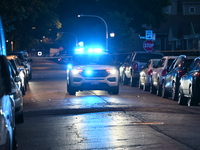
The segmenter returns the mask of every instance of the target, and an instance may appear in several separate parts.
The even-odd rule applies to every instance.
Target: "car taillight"
[[[152,75],[153,70],[151,68],[148,72],[148,75]]]
[[[138,63],[134,63],[133,67],[134,71],[138,71]]]
[[[200,76],[200,72],[195,72],[194,76],[195,76],[199,78]]]
[[[166,72],[167,74],[167,69],[164,69],[161,74],[163,75],[161,76],[165,76]]]
[[[184,71],[180,70],[178,72],[178,77],[182,77],[185,73]]]

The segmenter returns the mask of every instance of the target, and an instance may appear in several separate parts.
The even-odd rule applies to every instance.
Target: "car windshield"
[[[111,55],[102,55],[98,54],[100,55],[85,54],[82,54],[78,55],[74,55],[73,60],[72,60],[75,65],[113,65],[113,62],[111,57],[109,56]]]
[[[16,52],[10,54],[15,55],[21,60],[19,61],[24,62],[25,60],[24,55],[21,53],[16,53],[18,52],[14,53]]]

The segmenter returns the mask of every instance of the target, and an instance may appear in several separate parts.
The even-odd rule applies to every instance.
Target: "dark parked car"
[[[200,57],[197,57],[193,62],[190,67],[189,71],[184,75],[181,77],[180,82],[179,93],[178,104],[180,105],[197,106],[200,101],[199,95],[200,91]]]
[[[139,74],[142,69],[142,67],[144,67],[150,59],[160,59],[164,56],[163,55],[162,53],[155,53],[137,52],[132,52],[131,54],[127,56],[124,62],[119,68],[120,77],[122,84],[126,85],[129,84],[131,86],[136,86],[139,80],[140,74]]]
[[[193,61],[196,57],[194,56],[190,56],[180,55],[173,61],[168,70],[168,72],[165,76],[162,85],[162,96],[163,98],[167,98],[171,96],[171,99],[174,100],[178,100],[179,83],[180,79],[187,71]]]
[[[27,81],[25,80],[27,80],[26,76],[26,72],[24,66],[21,66],[21,63],[17,56],[13,55],[9,55],[11,56],[7,56],[7,58],[12,66],[12,69],[13,67],[15,73],[13,73],[13,77],[15,80],[15,76],[18,76],[21,80],[16,83],[21,91],[22,91],[22,94],[25,95],[26,89],[27,85],[26,87]]]
[[[16,55],[20,60],[26,71],[27,76],[26,74],[27,79],[26,80],[27,82],[32,79],[32,71],[31,62],[32,60],[27,58],[26,55],[26,53],[20,52],[12,52],[7,55]]]

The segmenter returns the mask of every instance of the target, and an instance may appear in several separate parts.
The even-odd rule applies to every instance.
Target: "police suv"
[[[113,63],[113,61],[111,55],[106,53],[100,53],[102,52],[97,49],[90,50],[87,53],[83,52],[77,53],[72,56],[71,63],[68,67],[67,72],[67,92],[71,95],[75,95],[77,91],[90,90],[103,90],[108,91],[109,94],[118,94],[119,92],[119,74],[118,70]]]

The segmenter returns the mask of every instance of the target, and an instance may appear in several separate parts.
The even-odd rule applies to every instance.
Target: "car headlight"
[[[117,69],[107,69],[106,71],[111,74],[117,74],[118,73]]]
[[[73,74],[75,75],[80,73],[84,70],[80,69],[73,69],[72,71],[72,75]]]

